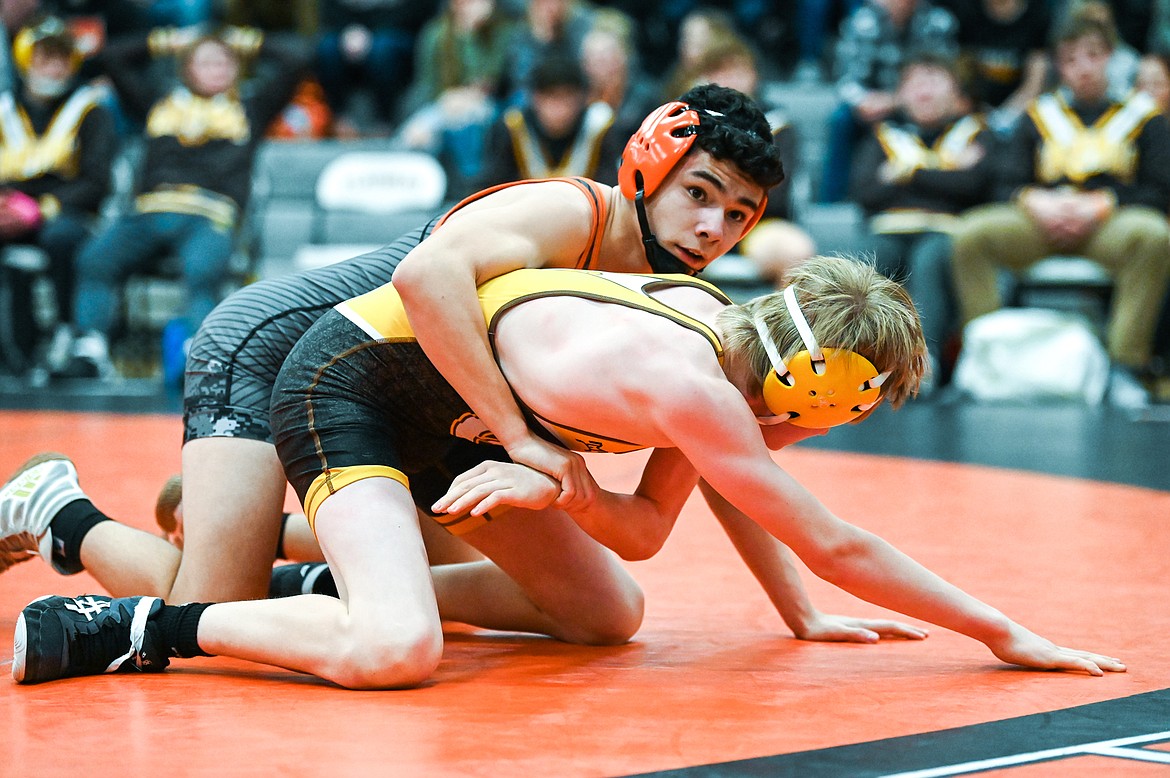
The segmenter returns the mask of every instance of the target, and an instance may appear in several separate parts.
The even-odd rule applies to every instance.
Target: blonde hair
[[[879,273],[870,262],[859,258],[816,256],[791,269],[784,281],[795,288],[798,304],[820,346],[849,350],[867,358],[880,372],[890,371],[890,376],[882,386],[882,397],[894,407],[916,394],[927,369],[927,349],[917,312],[904,287]],[[787,360],[806,348],[784,302],[782,292],[775,292],[723,310],[718,319],[727,352],[743,354],[761,383],[772,367],[753,320],[759,312],[781,356]]]

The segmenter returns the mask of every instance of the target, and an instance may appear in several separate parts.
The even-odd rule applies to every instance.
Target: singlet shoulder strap
[[[580,177],[563,178],[537,179],[507,182],[490,187],[475,193],[458,202],[440,218],[434,229],[439,229],[451,215],[462,208],[491,194],[514,186],[551,181],[568,183],[577,187],[588,198],[592,211],[592,220],[589,237],[585,247],[575,263],[576,269],[596,269],[607,215],[606,187],[592,180]]]
[[[495,330],[503,314],[518,304],[534,299],[561,296],[573,297],[628,307],[665,317],[700,334],[709,341],[718,358],[722,360],[723,348],[719,336],[710,326],[652,296],[652,292],[673,287],[686,286],[704,291],[724,305],[731,305],[732,301],[715,286],[703,280],[681,275],[628,274],[598,271],[584,272],[558,268],[554,269],[523,269],[510,272],[484,282],[478,289],[490,340],[494,338]]]

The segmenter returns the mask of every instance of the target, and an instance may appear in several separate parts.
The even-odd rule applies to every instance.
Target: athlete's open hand
[[[483,463],[455,478],[446,494],[431,507],[435,512],[456,515],[468,513],[473,516],[481,516],[501,506],[509,506],[538,510],[552,505],[561,492],[560,486],[550,476],[520,464],[490,461]]]
[[[526,440],[507,449],[512,461],[553,477],[560,484],[560,490],[555,502],[556,507],[571,512],[585,508],[596,498],[596,484],[587,469],[583,458],[576,453],[560,448],[534,436],[530,436]]]
[[[798,639],[809,641],[875,643],[882,639],[898,639],[921,640],[928,636],[928,632],[924,629],[892,620],[859,618],[827,614],[816,612],[808,622],[793,631]]]
[[[1027,667],[1074,672],[1085,672],[1094,676],[1102,676],[1106,672],[1126,672],[1126,666],[1118,659],[1086,651],[1062,647],[1018,625],[1014,625],[1001,645],[987,644],[993,653],[1002,661]]]

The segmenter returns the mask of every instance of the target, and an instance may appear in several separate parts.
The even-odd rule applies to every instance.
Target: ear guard
[[[699,110],[677,100],[661,106],[648,115],[627,143],[622,155],[618,173],[619,188],[625,198],[637,201],[639,193],[646,199],[653,194],[693,145],[702,123]],[[749,220],[745,233],[751,229],[763,215],[767,202],[766,194],[759,207]],[[720,114],[702,110],[713,122]]]
[[[15,36],[12,46],[12,56],[14,62],[22,73],[27,73],[32,61],[33,50],[36,44],[49,38],[68,38],[72,41],[72,35],[63,21],[56,17],[46,17],[38,23],[25,27]],[[70,58],[70,63],[74,72],[81,66],[84,56],[74,41]]]
[[[880,374],[868,359],[850,350],[820,347],[797,303],[794,286],[788,286],[783,293],[786,306],[806,348],[795,355],[786,363],[780,355],[758,311],[753,321],[772,366],[763,383],[763,398],[773,417],[760,419],[761,424],[774,424],[786,421],[799,427],[820,429],[832,427],[852,421],[877,404],[881,397],[880,387],[890,375],[889,371]]]

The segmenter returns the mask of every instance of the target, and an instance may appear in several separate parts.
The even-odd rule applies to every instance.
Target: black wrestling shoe
[[[278,598],[296,596],[306,594],[321,594],[333,597],[339,596],[334,579],[326,563],[300,563],[278,566],[273,570],[269,591],[269,598]]]
[[[101,595],[84,595],[76,598],[48,596],[37,599],[24,608],[17,621],[14,638],[13,678],[19,683],[34,683],[68,677],[127,671],[160,672],[170,663],[166,653],[155,645],[147,628],[147,619],[162,608],[163,601],[155,597],[113,598]]]

